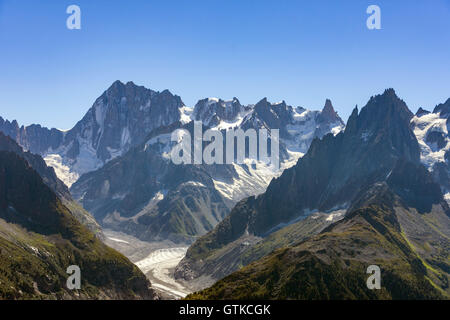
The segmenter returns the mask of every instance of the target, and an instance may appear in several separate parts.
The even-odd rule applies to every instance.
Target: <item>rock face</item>
[[[293,167],[284,171],[280,177],[272,180],[265,193],[257,197],[251,197],[243,200],[234,207],[230,214],[213,231],[201,238],[188,250],[186,258],[180,263],[177,275],[183,278],[184,270],[189,270],[188,277],[204,275],[205,267],[209,270],[220,268],[222,261],[213,259],[219,252],[223,253],[232,248],[234,244],[249,235],[265,238],[274,232],[308,217],[315,212],[335,213],[341,209],[349,211],[357,199],[360,191],[387,180],[402,160],[417,166],[421,164],[419,143],[409,125],[413,115],[402,100],[397,97],[393,89],[388,89],[382,95],[374,96],[360,112],[355,108],[347,123],[345,131],[335,136],[329,134],[324,137],[313,141],[306,155]],[[415,193],[415,208],[422,210],[429,210],[432,203],[438,203],[442,196],[439,189],[433,188],[436,198],[420,197]],[[412,185],[404,188],[411,189],[413,182],[408,180]],[[234,258],[242,259],[242,254]],[[409,197],[403,194],[404,199]]]
[[[85,227],[74,218],[56,195],[43,181],[37,172],[31,167],[27,161],[13,152],[0,151],[0,299],[152,299],[156,297],[146,277],[125,257],[102,243]],[[81,290],[70,291],[66,286],[67,275],[66,269],[74,264],[81,269]]]
[[[185,279],[212,276],[207,270],[222,270],[225,262],[239,268],[239,262],[245,265],[253,261],[247,254],[262,250],[282,248],[218,282],[212,287],[190,297],[213,299],[386,299],[438,299],[449,294],[449,242],[446,236],[450,230],[450,209],[444,199],[439,186],[421,163],[419,144],[410,126],[413,115],[391,88],[380,95],[373,97],[359,114],[356,108],[348,121],[345,131],[336,136],[328,135],[321,140],[314,140],[307,154],[292,168],[285,170],[280,177],[272,181],[264,194],[246,199],[237,204],[232,211],[213,231],[196,241],[176,270],[176,276]],[[345,217],[324,229],[318,228],[305,238],[295,233],[297,228],[304,228],[314,213],[329,212],[332,219],[338,208],[344,208]],[[366,268],[374,263],[382,268],[384,288],[379,291],[368,290],[366,284]],[[253,238],[253,243],[241,240]],[[235,246],[240,243],[241,250]],[[298,241],[291,239],[295,235]]]
[[[112,159],[123,154],[132,147],[140,143],[154,129],[180,120],[180,108],[184,106],[180,98],[172,94],[167,90],[160,92],[156,92],[130,82],[126,84],[116,81],[96,101],[83,118],[70,130],[65,132],[55,129],[50,130],[37,125],[33,125],[26,127],[19,127],[16,121],[10,122],[0,119],[0,130],[14,139],[26,150],[42,155],[48,163],[57,168],[61,179],[70,187],[82,174],[99,168]]]
[[[448,118],[450,115],[450,97],[445,103],[437,105],[433,111],[433,113],[439,113],[440,116],[444,118]]]
[[[72,197],[67,186],[56,176],[54,169],[46,165],[45,161],[39,155],[28,152],[24,152],[22,148],[13,140],[9,137],[0,132],[0,151],[5,151],[12,152],[16,154],[27,161],[30,166],[42,177],[43,181],[58,197],[78,221],[85,225],[100,238],[102,238],[101,228],[92,216],[77,203]]]
[[[446,199],[450,202],[450,141],[449,133],[450,124],[450,98],[446,102],[435,107],[432,113],[417,113],[415,117],[411,120],[411,125],[419,142],[421,153],[421,161],[429,170],[435,179],[441,186],[442,191],[445,195]]]
[[[419,117],[423,115],[429,114],[430,112],[420,107],[416,113],[416,116]]]
[[[340,123],[344,126],[344,123],[340,117],[339,117],[332,104],[331,100],[327,99],[326,100],[325,105],[322,111],[318,117],[318,122],[321,123]]]
[[[63,142],[63,132],[57,129],[48,129],[34,124],[27,127],[22,126],[20,127],[16,120],[10,122],[0,117],[0,129],[5,135],[9,136],[17,142],[24,149],[36,154],[43,154],[50,148],[56,148]]]
[[[198,121],[202,121],[205,126],[214,127],[220,124],[222,120],[231,122],[235,120],[241,112],[250,108],[242,106],[237,98],[234,98],[230,101],[225,101],[221,99],[211,98],[207,98],[202,100],[198,101],[194,108],[194,112],[193,116],[194,120]]]

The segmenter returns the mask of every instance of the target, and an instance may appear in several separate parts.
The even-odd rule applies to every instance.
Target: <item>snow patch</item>
[[[180,121],[182,124],[186,124],[192,121],[193,119],[192,117],[194,109],[195,108],[184,106],[180,108],[179,108],[181,116],[180,117]]]
[[[130,135],[130,131],[129,131],[128,127],[126,127],[122,130],[121,141],[121,147],[123,147],[128,144],[129,144],[131,139]]]
[[[193,186],[206,188],[206,186],[202,183],[194,181],[189,181],[182,184],[183,185],[189,185]]]
[[[44,157],[44,160],[48,166],[52,167],[55,171],[55,173],[59,179],[63,181],[69,188],[78,180],[79,176],[79,174],[75,172],[73,172],[69,166],[63,164],[63,160],[61,156],[58,154],[49,154]]]
[[[346,210],[340,210],[330,213],[329,215],[326,219],[326,221],[334,222],[338,220],[345,214]]]
[[[106,237],[109,239],[116,242],[121,243],[129,244],[130,243],[126,241],[121,239],[110,237]]]
[[[445,118],[440,118],[439,114],[432,113],[424,115],[420,117],[415,116],[411,121],[413,125],[414,129],[413,129],[419,143],[421,151],[421,161],[430,169],[435,163],[440,162],[445,162],[445,152],[450,149],[450,145],[448,135],[447,127]],[[426,144],[426,140],[427,134],[434,131],[441,132],[447,136],[446,141],[446,146],[440,150],[435,146]]]

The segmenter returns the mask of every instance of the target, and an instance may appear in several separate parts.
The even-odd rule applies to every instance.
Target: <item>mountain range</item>
[[[17,121],[8,122],[0,118],[0,131],[11,137],[26,150],[43,156],[47,162],[55,168],[58,175],[69,187],[84,173],[98,169],[110,160],[126,152],[131,147],[141,142],[152,129],[169,124],[179,119],[180,115],[180,109],[183,105],[180,98],[171,94],[168,90],[161,92],[156,92],[130,82],[126,84],[116,81],[98,98],[80,121],[70,130],[47,129],[38,125],[23,126],[19,127]]]
[[[335,111],[331,101],[327,99],[321,112],[290,106],[284,101],[273,103],[264,98],[255,104],[242,105],[238,99],[205,98],[188,108],[178,96],[166,90],[158,92],[133,84],[116,81],[94,103],[83,118],[70,130],[48,129],[36,124],[25,127],[0,117],[0,254],[6,258],[0,265],[0,297],[15,298],[41,297],[48,298],[157,298],[149,282],[126,258],[103,244],[102,227],[125,233],[148,242],[169,240],[179,244],[192,244],[173,274],[177,280],[199,290],[188,299],[439,299],[449,298],[450,170],[450,99],[430,112],[420,108],[415,116],[392,89],[372,97],[360,111],[356,106],[346,124]],[[256,159],[248,158],[241,164],[173,164],[169,154],[176,141],[172,141],[172,133],[181,128],[194,135],[194,121],[201,121],[203,132],[209,129],[223,133],[231,129],[268,129],[271,144],[271,130],[279,129],[280,169]],[[77,295],[61,287],[67,263],[83,265],[87,271],[86,290]],[[372,291],[366,286],[368,265],[381,266],[383,289]],[[10,272],[21,258],[30,266],[15,273]],[[120,278],[112,279],[113,272],[119,272]],[[98,270],[107,270],[104,276]]]
[[[193,107],[186,107],[181,99],[168,91],[156,92],[129,82],[125,84],[117,80],[97,99],[84,117],[73,129],[66,131],[43,128],[37,124],[20,128],[16,121],[9,122],[0,118],[0,130],[11,137],[25,149],[42,156],[48,165],[53,167],[57,175],[68,186],[73,197],[89,211],[102,226],[134,235],[143,240],[170,240],[189,243],[209,231],[228,214],[232,207],[242,198],[264,192],[271,179],[296,162],[308,149],[313,138],[322,136],[330,132],[336,134],[344,128],[344,123],[334,110],[331,101],[327,100],[322,111],[310,111],[300,107],[289,106],[285,102],[271,103],[264,99],[253,105],[242,106],[237,98],[227,101],[215,98],[202,99]],[[174,130],[183,128],[193,132],[193,120],[202,122],[204,128],[222,131],[229,129],[267,128],[280,130],[281,169],[273,168],[251,158],[245,164],[218,165],[173,165],[168,156],[173,145],[171,134]]]
[[[433,165],[426,170],[423,150],[431,144],[431,150],[436,150],[436,143],[426,138],[434,133],[428,124],[428,135],[418,141],[415,134],[422,123],[426,120],[413,115],[403,101],[397,97],[393,89],[388,89],[382,95],[374,96],[360,112],[355,108],[347,123],[345,130],[335,136],[331,134],[313,141],[306,155],[300,159],[294,167],[285,170],[280,177],[272,180],[265,193],[242,200],[214,230],[197,240],[189,249],[186,256],[178,266],[175,275],[179,278],[190,281],[205,277],[211,283],[220,280],[210,288],[190,296],[190,298],[225,299],[407,299],[448,297],[450,290],[448,284],[450,272],[449,253],[450,209],[444,198],[445,185],[440,186],[433,176]],[[382,271],[383,290],[373,291],[367,289],[365,269],[370,265],[379,265]],[[437,109],[432,117],[446,117],[445,113]],[[448,142],[448,131],[444,130],[446,138]]]

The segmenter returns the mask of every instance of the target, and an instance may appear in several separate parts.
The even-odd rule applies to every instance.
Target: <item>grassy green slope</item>
[[[212,287],[188,296],[188,299],[357,299],[441,299],[449,296],[448,277],[449,258],[447,250],[441,257],[435,256],[434,271],[430,269],[405,236],[394,208],[379,202],[363,207],[354,211],[319,234],[293,247],[280,249],[221,280]],[[366,271],[368,266],[373,264],[381,267],[381,290],[369,290],[366,285],[367,276]],[[439,272],[441,279],[434,282],[434,272]]]

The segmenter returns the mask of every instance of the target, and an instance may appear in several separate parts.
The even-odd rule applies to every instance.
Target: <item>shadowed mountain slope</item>
[[[40,176],[23,158],[12,152],[0,151],[0,298],[9,299],[151,299],[155,296],[146,277],[124,256],[103,244],[84,226],[75,219],[53,191],[45,184]],[[72,291],[67,289],[66,282],[68,275],[65,270],[73,264],[81,268],[81,289]]]

